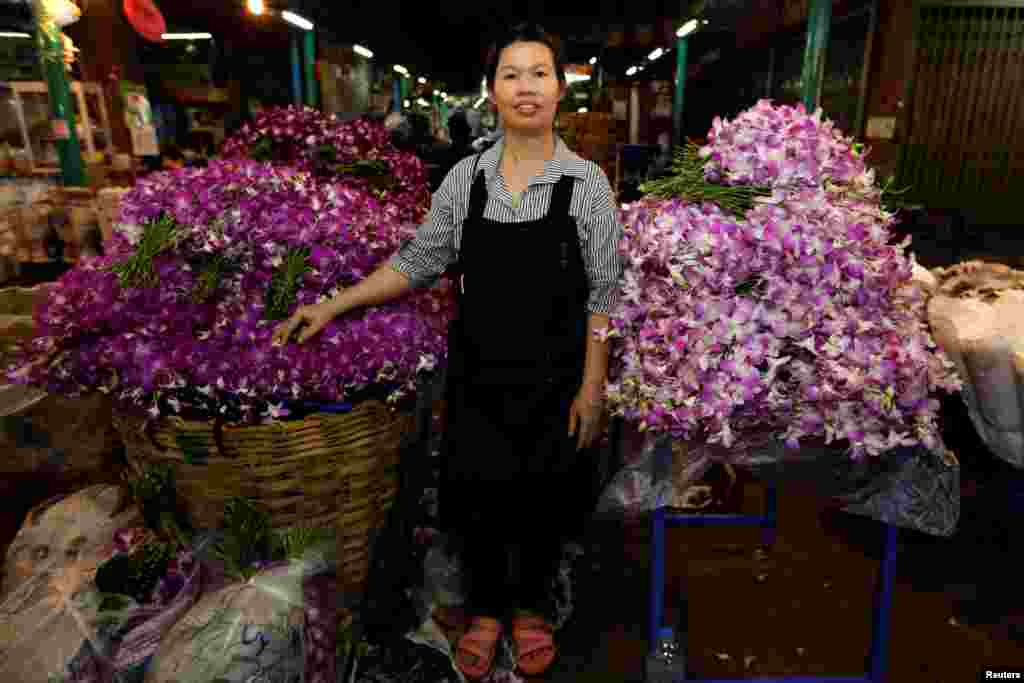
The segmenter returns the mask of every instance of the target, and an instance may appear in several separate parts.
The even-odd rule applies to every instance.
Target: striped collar
[[[555,140],[555,148],[553,158],[545,162],[544,173],[538,178],[534,178],[531,184],[555,184],[564,174],[581,179],[587,179],[587,162],[569,149],[556,133]],[[497,174],[504,147],[504,136],[489,149],[482,154],[479,165],[484,172],[487,186],[492,187]]]

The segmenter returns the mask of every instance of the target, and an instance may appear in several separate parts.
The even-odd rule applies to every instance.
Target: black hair
[[[564,58],[561,41],[555,36],[546,32],[541,25],[525,22],[514,25],[500,36],[491,46],[487,55],[487,68],[486,75],[489,87],[493,89],[496,79],[496,75],[501,53],[503,49],[516,42],[534,42],[543,44],[551,50],[555,69],[559,81],[564,84],[566,80],[564,68]]]

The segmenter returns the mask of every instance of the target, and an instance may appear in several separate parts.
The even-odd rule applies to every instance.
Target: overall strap
[[[556,184],[553,192],[551,202],[549,207],[548,216],[553,218],[570,217],[570,212],[572,195],[575,181],[574,177],[567,175],[563,175]]]
[[[478,175],[478,166],[483,153],[476,156],[470,181],[471,183],[471,190],[466,220],[472,220],[479,219],[483,214],[487,199],[486,177]]]

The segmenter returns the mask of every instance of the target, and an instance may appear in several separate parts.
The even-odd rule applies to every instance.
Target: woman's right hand
[[[288,342],[294,332],[304,325],[297,339],[297,343],[302,343],[318,333],[338,314],[337,306],[334,301],[329,300],[316,304],[303,306],[297,309],[291,317],[276,328],[273,334],[272,341],[275,346],[281,346]]]

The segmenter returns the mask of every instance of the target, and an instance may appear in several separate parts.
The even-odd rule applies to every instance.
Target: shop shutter
[[[1024,7],[992,5],[968,6],[927,4],[920,7],[917,19],[915,72],[909,89],[906,140],[900,167],[900,187],[909,186],[908,197],[935,208],[961,208],[986,216],[993,223],[1012,218],[1008,200],[1024,192],[1024,134],[1021,102],[1024,92]]]

